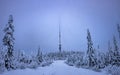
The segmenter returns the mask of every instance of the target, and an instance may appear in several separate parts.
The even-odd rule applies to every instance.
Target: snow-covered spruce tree
[[[117,43],[115,36],[113,36],[114,49],[114,54],[115,56],[119,56],[119,49]]]
[[[120,37],[120,25],[118,23],[117,25],[117,29],[119,34],[119,39]]]
[[[31,63],[26,61],[28,61],[28,59],[25,54],[24,51],[20,51],[19,49],[17,56],[16,55],[17,59],[16,57],[17,62],[16,60],[17,65],[16,63],[17,67],[18,68],[23,69],[27,67],[27,64]]]
[[[97,64],[96,59],[95,52],[93,48],[93,43],[91,37],[91,35],[88,28],[87,31],[87,40],[88,44],[87,42],[88,47],[87,52],[87,61],[88,63],[87,64],[89,68],[92,67],[93,67]]]
[[[120,65],[120,64],[119,51],[119,50],[115,36],[113,36],[113,42],[114,46],[113,57],[113,65]]]
[[[105,58],[105,54],[101,52],[99,52],[97,56],[97,67],[98,69],[106,67],[105,66],[106,61]]]
[[[14,57],[13,55],[14,47],[14,40],[15,40],[13,36],[14,28],[13,21],[13,17],[11,14],[9,17],[8,23],[5,28],[4,31],[5,34],[3,40],[3,44],[6,48],[7,49],[7,53],[5,55],[5,60],[4,58],[5,64],[5,66],[7,70],[14,69],[13,61]]]
[[[113,58],[113,53],[112,48],[110,44],[110,41],[108,41],[108,54],[107,52],[106,58],[108,58],[109,65],[110,64],[111,64],[113,60],[112,56]]]
[[[33,53],[30,57],[29,55],[29,59],[28,57],[29,61],[31,61],[31,63],[28,63],[27,61],[27,63],[28,68],[30,68],[34,69],[38,67],[38,63],[37,62],[36,57]]]
[[[40,64],[43,60],[42,55],[42,51],[41,53],[40,47],[38,48],[37,57],[36,55],[38,65],[40,65]]]

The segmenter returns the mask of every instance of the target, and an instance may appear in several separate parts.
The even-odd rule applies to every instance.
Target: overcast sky
[[[108,41],[109,40],[110,40],[112,44],[113,35],[115,35],[118,40],[118,35],[117,31],[116,24],[120,23],[120,0],[0,0],[0,45],[2,45],[3,32],[3,28],[4,28],[8,21],[8,17],[11,13],[12,14],[14,18],[15,34],[14,36],[16,40],[15,41],[15,49],[18,50],[23,50],[26,52],[36,51],[39,45],[41,47],[42,51],[46,52],[51,51],[58,51],[58,28],[59,22],[61,23],[62,41],[62,50],[73,50],[86,51],[87,47],[87,42],[86,38],[87,34],[87,29],[88,27],[91,33],[93,42],[96,49],[98,44],[99,45],[101,50],[103,51],[107,49]]]

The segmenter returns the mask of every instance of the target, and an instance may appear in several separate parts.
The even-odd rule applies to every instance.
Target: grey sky
[[[3,35],[3,29],[7,23],[9,14],[12,14],[14,18],[15,32],[15,39],[16,37],[15,45],[15,49],[25,50],[27,52],[36,51],[39,45],[43,51],[57,51],[58,49],[58,30],[59,18],[61,18],[62,41],[62,49],[65,50],[80,50],[82,51],[87,49],[87,42],[86,38],[87,30],[88,27],[91,33],[93,42],[94,42],[94,46],[97,47],[97,45],[100,45],[100,49],[104,51],[105,49],[106,51],[107,47],[108,40],[112,40],[113,35],[117,35],[116,36],[118,40],[118,34],[116,28],[116,24],[119,23],[120,25],[120,0],[0,0],[0,40],[2,39]],[[0,42],[1,46],[3,42]]]

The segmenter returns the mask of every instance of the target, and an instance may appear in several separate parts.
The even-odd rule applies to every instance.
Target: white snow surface
[[[30,69],[26,68],[28,69],[19,70],[15,70],[7,72],[5,72],[2,74],[0,74],[1,75],[108,75],[104,72],[96,72],[88,69],[78,68],[72,66],[68,66],[68,65],[63,62],[65,61],[60,60],[56,60],[58,61],[54,61],[50,66],[43,67],[39,67],[36,69]]]

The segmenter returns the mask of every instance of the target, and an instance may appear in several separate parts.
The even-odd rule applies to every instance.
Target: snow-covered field
[[[108,75],[106,73],[102,72],[97,72],[90,70],[86,69],[78,68],[72,66],[68,66],[68,65],[63,62],[65,61],[59,60],[58,61],[54,61],[54,63],[53,63],[49,66],[44,67],[40,67],[36,69],[30,69],[16,70],[11,71],[7,72],[5,72],[2,74],[0,74],[1,75]]]

